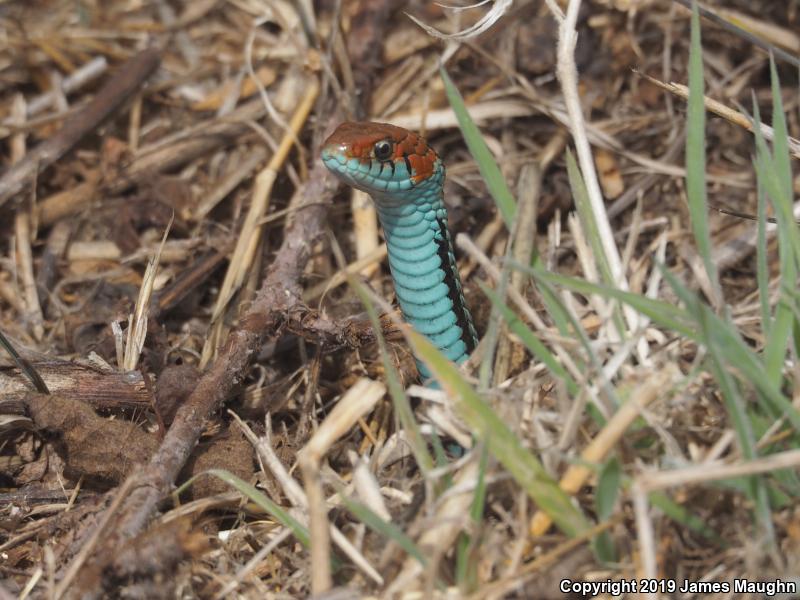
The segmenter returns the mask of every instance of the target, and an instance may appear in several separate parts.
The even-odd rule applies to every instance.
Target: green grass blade
[[[754,113],[756,145],[756,167],[759,189],[766,188],[774,206],[778,228],[779,262],[781,282],[795,281],[800,260],[800,237],[793,215],[792,180],[788,143],[788,137],[777,72],[771,59],[772,94],[773,98],[773,140],[774,156],[771,156],[761,131],[760,117],[758,105],[754,103]],[[774,321],[767,324],[768,335],[764,351],[764,359],[767,376],[774,385],[779,386],[782,379],[787,346],[793,331],[795,318],[782,293],[775,311]]]
[[[605,462],[600,471],[598,478],[598,484],[595,494],[595,502],[599,521],[607,520],[611,515],[621,487],[621,476],[622,474],[620,462],[615,456]]]
[[[210,475],[218,478],[238,491],[284,526],[290,529],[296,538],[306,547],[310,547],[310,537],[307,528],[295,519],[286,511],[270,499],[262,492],[237,476],[223,469],[210,469],[191,478],[176,491],[179,493],[190,485],[201,475]]]
[[[766,340],[764,351],[764,360],[766,376],[773,385],[780,386],[783,375],[786,354],[787,344],[792,333],[792,329],[795,318],[791,309],[782,297],[776,307],[774,320],[770,329],[770,333]],[[795,268],[786,263],[785,268],[786,275],[794,275]],[[793,282],[795,277],[791,277]]]
[[[773,103],[773,143],[774,161],[779,182],[783,190],[783,197],[791,199],[792,191],[792,173],[788,139],[789,135],[784,112],[779,78],[773,56],[771,54],[770,59],[771,88]]]
[[[655,323],[665,328],[687,337],[694,337],[694,333],[690,318],[684,310],[668,302],[652,299],[633,293],[571,277],[548,272],[534,268],[533,273],[538,280],[560,286],[585,295],[596,294],[617,299],[628,304],[641,313],[648,317]]]
[[[693,514],[684,507],[670,499],[668,496],[661,492],[653,492],[648,495],[649,502],[673,520],[681,524],[692,531],[720,545],[725,545],[725,540],[712,529],[708,527],[704,519]]]
[[[782,186],[779,184],[777,170],[761,133],[761,124],[758,106],[754,103],[754,114],[756,145],[756,158],[755,163],[759,189],[766,188],[772,200],[778,224],[779,269],[782,277],[792,274],[795,269],[795,262],[789,239],[790,234],[785,228],[786,216],[781,198],[783,194]],[[764,360],[767,376],[772,385],[780,385],[788,340],[793,319],[790,309],[780,300],[775,309],[774,317],[767,326],[770,335],[765,335]],[[761,299],[762,311],[765,300]]]
[[[767,246],[766,225],[767,221],[766,208],[766,196],[763,185],[757,183],[757,218],[756,277],[759,293],[759,298],[761,313],[762,331],[765,339],[769,340],[772,327],[772,319],[769,292],[769,268],[767,262]]]
[[[707,306],[701,304],[696,296],[679,283],[669,270],[659,265],[665,278],[685,303],[692,303],[706,311],[705,318],[710,320],[709,330],[727,365],[741,373],[743,378],[753,384],[759,393],[759,399],[776,414],[785,415],[796,429],[800,432],[800,413],[782,394],[779,387],[766,379],[764,366],[735,330],[729,324],[713,314]],[[596,293],[613,297],[630,305],[641,313],[647,316],[655,323],[684,337],[703,343],[696,329],[696,315],[691,315],[685,310],[666,302],[651,299],[635,294],[548,272],[538,269],[532,269],[534,276],[541,281],[563,286],[574,291],[584,294]]]
[[[524,272],[533,277],[535,286],[540,295],[547,313],[561,335],[568,338],[576,334],[585,346],[590,342],[578,322],[578,328],[574,328],[571,316],[556,292],[547,283],[535,281],[534,272],[546,270],[539,254],[535,253],[531,265],[520,265],[516,262],[512,263],[513,268]],[[579,368],[583,366],[581,358],[573,355],[573,360]]]
[[[686,156],[686,188],[690,218],[697,248],[715,292],[721,301],[716,267],[711,256],[711,241],[707,215],[706,183],[705,174],[706,157],[705,148],[705,114],[702,51],[700,35],[700,26],[697,5],[694,1],[692,7],[690,53],[688,70],[689,92],[688,102]]]
[[[773,159],[761,130],[761,125],[759,109],[754,99],[754,133],[756,144],[756,169],[759,183],[763,185],[773,205],[778,226],[780,244],[780,236],[785,236],[786,244],[794,255],[795,265],[800,264],[800,233],[794,219],[792,194],[786,192],[786,184],[781,182],[782,177],[777,163]]]
[[[564,381],[568,392],[573,396],[577,395],[580,389],[574,380],[545,345],[541,342],[533,331],[503,302],[498,294],[486,286],[479,283],[482,290],[490,300],[493,306],[498,310],[512,332],[517,335],[534,357],[546,365],[551,373]]]
[[[603,375],[603,365],[596,351],[588,334],[579,319],[570,311],[547,281],[542,279],[537,282],[538,287],[543,293],[546,289],[548,294],[555,301],[550,305],[546,305],[550,311],[557,311],[561,313],[560,317],[566,324],[567,336],[575,338],[580,342],[589,360],[589,365],[584,365],[585,373],[590,369],[594,371],[592,375],[596,378],[595,382],[603,391],[614,407],[619,407],[621,403],[614,387],[608,379]],[[604,418],[599,414],[591,413],[600,427],[606,424]],[[524,270],[528,269],[515,262],[513,267]]]
[[[622,487],[621,481],[622,477],[621,465],[616,457],[611,457],[602,467],[598,476],[598,484],[595,493],[595,507],[599,521],[604,521],[610,518],[615,504]],[[596,537],[593,541],[593,545],[595,553],[601,561],[607,563],[616,562],[617,554],[611,537],[606,530]]]
[[[486,480],[486,472],[488,465],[488,450],[484,444],[480,449],[480,459],[478,475],[478,481],[475,490],[473,500],[470,507],[470,516],[473,522],[477,524],[481,521],[484,511],[487,491]]]
[[[518,438],[464,378],[456,366],[448,360],[423,336],[409,329],[404,332],[415,353],[426,363],[453,402],[457,413],[486,445],[488,450],[505,468],[525,491],[565,534],[573,537],[589,528],[589,521],[573,504],[570,498],[547,472],[535,456],[525,449]]]
[[[571,151],[567,148],[566,155],[567,172],[573,197],[582,226],[591,248],[594,260],[600,274],[601,279],[607,286],[616,286],[608,259],[604,249],[596,219],[589,198],[584,179]],[[615,302],[612,314],[613,323],[622,340],[627,339],[627,332],[622,314]]]
[[[570,321],[566,310],[557,294],[548,285],[539,285],[534,276],[534,283],[540,294],[547,313],[562,336],[567,337],[571,336]],[[546,270],[541,259],[537,254],[530,265],[513,265],[516,269],[525,271],[528,275],[533,276],[535,270],[545,271]]]
[[[750,422],[745,408],[744,401],[736,384],[725,367],[724,362],[714,341],[708,334],[707,328],[711,324],[705,323],[705,329],[701,335],[705,341],[705,345],[711,358],[710,367],[718,386],[738,440],[741,451],[745,458],[751,459],[756,457],[755,442]]]
[[[704,306],[700,306],[701,333],[710,358],[710,365],[737,437],[738,444],[743,456],[748,459],[754,459],[757,455],[755,441],[750,420],[746,410],[744,400],[735,381],[726,368],[721,353],[709,331],[710,324],[707,317],[713,313]],[[768,540],[774,540],[774,532],[772,528],[772,519],[764,479],[760,477],[748,477],[747,482],[747,494],[754,503],[756,516],[762,527],[766,531]]]
[[[388,387],[393,403],[395,412],[408,436],[412,452],[423,474],[427,473],[434,468],[434,461],[427,449],[427,445],[415,417],[407,396],[400,382],[399,374],[392,361],[385,342],[378,313],[365,288],[357,278],[345,271],[350,286],[356,293],[364,306],[376,335],[379,346],[379,350],[386,374]]]
[[[433,430],[430,436],[430,442],[432,446],[437,468],[443,468],[449,464],[448,456],[441,439],[437,432]],[[446,472],[442,475],[440,488],[445,489],[449,488],[452,484],[452,475],[450,472]]]
[[[417,561],[424,567],[427,565],[427,559],[420,549],[411,538],[406,535],[401,529],[392,523],[385,520],[365,505],[350,498],[340,489],[339,496],[344,506],[355,518],[375,532],[396,544]]]
[[[594,256],[595,261],[603,282],[607,285],[615,285],[607,257],[604,251],[594,214],[591,207],[587,189],[583,177],[572,153],[568,148],[565,152],[568,178],[576,208]]]
[[[516,211],[516,202],[496,162],[477,127],[469,114],[461,95],[444,68],[442,67],[440,71],[448,100],[456,116],[463,136],[470,152],[477,163],[481,174],[504,220],[509,231],[511,231]]]
[[[693,330],[686,336],[700,343],[713,344],[728,367],[740,373],[743,379],[754,385],[765,408],[772,411],[775,415],[786,416],[795,428],[800,432],[800,414],[781,392],[779,387],[770,381],[766,376],[764,365],[741,337],[739,333],[731,323],[723,320],[713,313],[708,306],[702,303],[697,296],[680,283],[674,275],[662,265],[659,265],[665,279],[693,315],[699,325],[704,322],[705,335],[699,335]]]
[[[487,491],[486,478],[486,472],[488,464],[488,452],[485,445],[480,446],[480,461],[478,471],[478,480],[475,488],[472,502],[470,506],[470,516],[473,526],[473,533],[469,535],[463,533],[458,543],[456,558],[456,581],[460,590],[465,593],[475,590],[478,582],[477,569],[473,559],[473,553],[477,546],[485,508]]]
[[[479,389],[483,391],[489,389],[494,367],[496,352],[502,330],[499,308],[493,305],[491,309],[488,326],[483,338],[484,351],[479,370]],[[506,247],[506,257],[501,270],[499,281],[497,281],[497,293],[500,298],[505,299],[510,279],[510,265],[509,260],[512,255],[512,245],[516,230],[510,233],[509,242]]]

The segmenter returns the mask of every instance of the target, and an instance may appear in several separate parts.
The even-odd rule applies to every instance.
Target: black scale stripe
[[[461,340],[465,343],[468,353],[472,353],[477,345],[472,333],[474,329],[471,317],[465,303],[459,284],[460,280],[456,266],[451,258],[454,254],[453,248],[446,222],[439,217],[437,221],[441,234],[441,239],[434,238],[437,248],[437,252],[441,262],[441,267],[445,274],[444,281],[448,289],[448,296],[452,302],[457,324],[461,329]]]

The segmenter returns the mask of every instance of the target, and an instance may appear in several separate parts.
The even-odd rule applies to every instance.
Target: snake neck
[[[471,315],[466,305],[453,251],[453,244],[447,226],[447,215],[441,192],[418,190],[418,194],[401,200],[387,196],[373,196],[384,231],[387,245],[389,262],[398,301],[405,320],[426,337],[449,359],[457,363],[465,361],[478,343]],[[416,361],[423,377],[429,377],[430,373],[421,361]]]

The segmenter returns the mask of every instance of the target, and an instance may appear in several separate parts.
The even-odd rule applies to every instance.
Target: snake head
[[[343,122],[324,143],[321,155],[326,167],[340,179],[349,185],[368,193],[378,200],[385,199],[407,200],[410,190],[417,189],[421,191],[440,187],[444,179],[444,166],[436,153],[421,136],[399,127],[390,124],[370,122]]]

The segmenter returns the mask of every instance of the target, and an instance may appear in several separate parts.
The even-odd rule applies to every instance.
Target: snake
[[[471,314],[465,302],[462,284],[457,267],[444,199],[445,166],[438,154],[431,148],[422,136],[395,125],[373,122],[344,122],[338,126],[322,145],[321,158],[327,169],[343,182],[370,195],[374,203],[386,242],[389,265],[395,292],[404,320],[427,339],[450,360],[458,364],[464,362],[475,349],[478,339]],[[417,367],[423,379],[429,379],[432,374],[426,365],[417,357]]]

